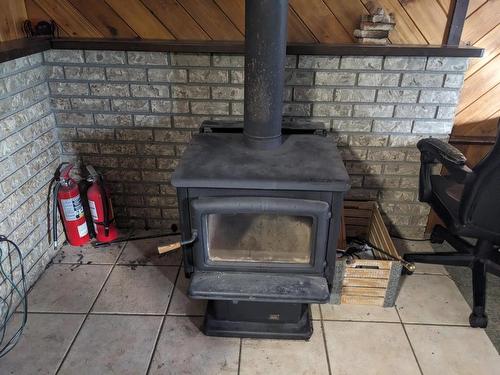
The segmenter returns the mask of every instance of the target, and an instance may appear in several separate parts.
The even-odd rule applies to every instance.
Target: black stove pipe
[[[283,106],[284,72],[286,55],[288,0],[246,0],[245,5],[245,84],[244,115],[244,132],[246,145],[259,149],[268,149],[278,147],[281,143],[282,110]]]

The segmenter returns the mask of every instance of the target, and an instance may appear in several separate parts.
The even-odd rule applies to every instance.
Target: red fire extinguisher
[[[54,197],[53,218],[53,233],[54,245],[57,249],[57,230],[56,203],[58,206],[61,217],[68,242],[74,246],[79,246],[88,243],[90,239],[86,220],[78,186],[77,184],[69,175],[73,165],[66,163],[62,163],[58,168],[54,177],[55,184],[53,190]]]
[[[97,241],[100,242],[110,242],[114,240],[118,237],[118,231],[114,222],[114,215],[109,190],[105,185],[103,177],[91,166],[86,166],[89,173],[88,181],[92,183],[91,184],[87,191],[87,197],[91,214]]]

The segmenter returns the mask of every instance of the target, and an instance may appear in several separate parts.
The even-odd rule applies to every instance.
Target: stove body
[[[282,102],[285,60],[287,0],[246,0],[245,114],[243,124],[203,123],[200,134],[194,136],[172,177],[172,184],[177,188],[182,238],[188,244],[183,246],[183,260],[186,276],[190,277],[189,297],[209,300],[205,318],[204,331],[207,335],[307,339],[312,333],[310,304],[328,302],[334,269],[343,195],[349,188],[349,179],[341,158],[332,139],[324,136],[324,131],[313,125],[282,124]]]

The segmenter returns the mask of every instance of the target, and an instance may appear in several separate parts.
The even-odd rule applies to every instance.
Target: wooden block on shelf
[[[355,29],[354,32],[354,36],[358,38],[372,38],[379,39],[388,38],[389,34],[389,30],[365,30]]]
[[[377,23],[366,21],[361,21],[360,25],[360,29],[363,30],[385,30],[389,31],[393,29],[395,27],[395,23]]]
[[[387,38],[383,38],[379,39],[375,38],[356,38],[356,41],[361,44],[368,44],[385,45],[389,44],[389,42]]]

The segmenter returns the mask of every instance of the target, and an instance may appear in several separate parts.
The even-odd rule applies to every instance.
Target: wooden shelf
[[[34,38],[32,39],[22,39],[0,43],[0,62],[6,61],[50,49],[122,50],[139,51],[209,53],[225,53],[240,54],[244,53],[244,42],[203,41],[174,41],[158,40],[87,38]],[[389,45],[385,46],[354,44],[293,44],[288,44],[287,54],[327,55],[390,56],[430,56],[453,57],[482,57],[485,49],[463,46],[402,45]]]
[[[239,54],[244,53],[244,42],[198,41],[180,41],[113,39],[58,38],[51,41],[53,49],[80,49],[113,50],[157,51],[170,52],[221,53],[232,53]],[[484,49],[464,46],[399,45],[389,45],[385,46],[375,45],[351,44],[304,44],[288,43],[287,54],[336,55],[385,56],[435,56],[458,57],[479,57],[483,55]]]
[[[5,42],[0,43],[0,63],[29,55],[47,50],[51,48],[51,44],[50,43],[51,39],[46,37],[39,37],[41,38],[26,39],[28,38],[19,39],[11,41]]]

